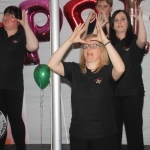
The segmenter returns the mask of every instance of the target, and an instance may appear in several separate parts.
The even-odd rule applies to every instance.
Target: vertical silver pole
[[[54,73],[52,73],[52,108],[52,143],[52,150],[61,150],[61,115],[61,105],[60,82],[60,76]],[[58,0],[50,0],[50,18],[51,22],[50,27],[50,33],[51,33],[50,37],[51,45],[51,53],[53,53],[58,49],[59,45],[59,5]]]

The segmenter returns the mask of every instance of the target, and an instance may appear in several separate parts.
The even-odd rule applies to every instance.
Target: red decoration
[[[4,26],[3,25],[2,21],[1,23],[0,21],[0,27]]]
[[[81,12],[86,9],[94,9],[95,11],[96,0],[70,0],[69,2],[65,4],[64,9],[64,14],[70,25],[73,31],[74,30],[75,26],[79,24],[79,23],[83,23],[84,22],[81,16]]]
[[[38,64],[39,66],[40,62],[39,56],[37,51],[31,52],[27,51],[29,52],[26,52],[26,54],[24,58],[24,65],[34,65]]]

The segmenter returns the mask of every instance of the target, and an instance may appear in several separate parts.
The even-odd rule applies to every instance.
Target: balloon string
[[[44,92],[41,87],[42,87],[41,78],[41,69],[39,64],[40,78],[39,76],[40,89],[41,89],[40,92],[40,124],[41,138],[41,145],[42,143],[42,136],[43,122],[43,102]]]
[[[44,94],[44,90],[41,90],[40,93],[40,123],[41,137],[41,145],[42,143],[42,137],[43,123],[43,100]]]

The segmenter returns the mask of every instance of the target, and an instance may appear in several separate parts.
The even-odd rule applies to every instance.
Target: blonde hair
[[[106,49],[103,43],[99,42],[99,44],[101,52],[100,61],[96,70],[95,73],[99,72],[102,67],[109,64],[109,57]],[[85,50],[81,49],[80,58],[79,65],[82,73],[85,74],[87,73],[86,67],[86,63],[83,52]],[[85,38],[85,40],[91,38],[98,36],[95,34],[88,34]]]
[[[96,5],[97,5],[99,1],[101,1],[99,2],[106,1],[112,8],[113,4],[113,0],[97,0]]]

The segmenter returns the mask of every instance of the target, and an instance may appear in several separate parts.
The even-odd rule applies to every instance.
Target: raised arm
[[[103,43],[106,48],[107,51],[110,59],[112,63],[113,67],[112,71],[112,75],[114,79],[114,80],[118,80],[124,72],[125,70],[125,66],[120,56],[116,50],[112,45],[105,35],[98,21],[97,21],[96,25],[97,29],[97,37],[94,39],[97,40]]]
[[[88,32],[88,28],[91,20],[95,18],[96,14],[95,10],[94,10],[90,11],[90,12],[85,22],[85,31],[82,36],[82,37],[80,38],[85,39],[86,36]]]
[[[143,13],[143,11],[140,5],[138,8],[139,13],[138,16],[134,16],[137,20],[139,25],[138,30],[138,37],[136,42],[137,46],[141,48],[141,49],[144,48],[145,45],[147,41],[147,36],[145,27],[143,19],[143,15],[142,17]]]
[[[109,22],[109,18],[107,18],[107,17],[103,10],[100,10],[102,11],[98,14],[97,15],[97,20],[99,21],[100,25],[102,28],[102,29],[105,28],[105,25],[107,30],[108,35],[105,36],[109,37],[109,29],[110,25]],[[93,34],[97,34],[97,30],[96,25],[93,32]]]
[[[62,76],[64,76],[64,68],[62,63],[61,62],[62,59],[65,54],[71,45],[71,44],[80,42],[81,43],[85,43],[85,41],[80,38],[81,34],[83,33],[85,29],[84,24],[79,24],[79,26],[76,26],[76,27],[73,33],[64,43],[65,44],[63,44],[53,53],[48,62],[48,66],[49,66],[51,70],[58,74]]]
[[[30,27],[28,23],[27,16],[25,10],[22,10],[22,20],[17,19],[19,20],[18,21],[23,27],[25,32],[26,38],[26,46],[27,50],[32,51],[34,51],[38,49],[39,45],[38,41],[36,37]]]

